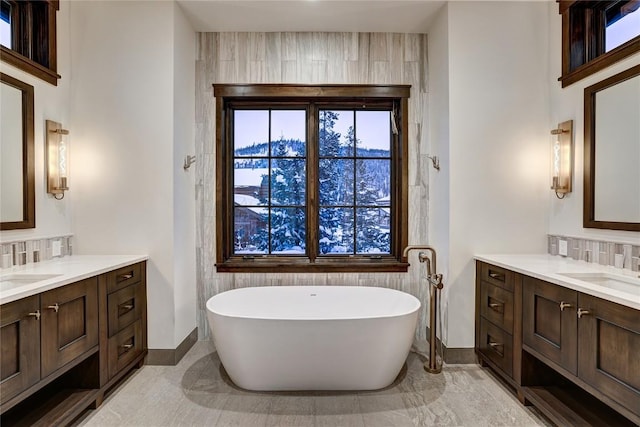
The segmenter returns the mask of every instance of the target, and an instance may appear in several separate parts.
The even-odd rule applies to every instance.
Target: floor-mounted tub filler
[[[443,359],[443,347],[442,340],[440,340],[440,354],[438,354],[436,345],[437,341],[438,324],[442,327],[442,313],[440,305],[440,293],[443,287],[443,275],[437,272],[437,258],[436,251],[433,247],[426,245],[412,245],[405,247],[402,257],[406,258],[409,252],[413,250],[420,250],[418,257],[420,263],[426,263],[426,280],[429,287],[429,328],[428,332],[429,352],[428,360],[424,363],[424,368],[428,373],[437,374],[442,371]],[[437,321],[440,316],[440,322]]]
[[[410,294],[386,288],[351,286],[279,286],[242,288],[221,293],[209,299],[206,306],[214,343],[222,364],[232,381],[243,389],[261,391],[306,390],[376,390],[390,385],[398,375],[407,357],[414,339],[420,305],[420,301]]]

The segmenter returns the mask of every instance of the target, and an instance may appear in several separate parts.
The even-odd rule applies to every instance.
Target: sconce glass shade
[[[64,192],[68,190],[69,144],[68,139],[69,131],[62,128],[61,124],[47,119],[46,124],[46,146],[47,192],[54,195],[55,199],[62,199],[64,196]]]
[[[552,137],[551,157],[552,171],[552,180],[551,189],[555,191],[556,195],[561,199],[560,194],[564,195],[572,191],[573,148],[573,121],[569,120],[558,125],[558,128],[551,131]]]

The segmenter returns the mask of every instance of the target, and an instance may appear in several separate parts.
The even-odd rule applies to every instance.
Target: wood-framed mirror
[[[584,89],[584,193],[583,224],[584,228],[595,228],[634,231],[640,231],[640,64]]]
[[[34,158],[34,87],[8,75],[0,73],[0,186],[0,230],[35,228],[35,181]]]

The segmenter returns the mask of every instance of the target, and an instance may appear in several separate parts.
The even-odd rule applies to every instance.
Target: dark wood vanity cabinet
[[[577,374],[577,322],[576,309],[578,304],[577,297],[577,292],[572,290],[533,278],[525,276],[523,280],[523,341],[525,345],[547,359],[558,364],[573,374]]]
[[[100,405],[106,392],[134,367],[142,365],[147,352],[146,335],[146,263],[142,262],[2,305],[0,311],[1,319],[0,424],[4,426],[19,425],[68,425],[87,407]]]
[[[636,423],[640,423],[640,311],[604,300],[580,293],[578,297],[578,308],[584,310],[578,321],[578,377],[599,392],[633,412],[637,416]]]
[[[26,389],[38,382],[40,378],[40,322],[38,318],[40,314],[39,297],[33,296],[3,305],[0,311],[0,349],[1,353],[0,368],[0,403],[4,403]]]
[[[101,284],[102,293],[106,296],[106,304],[104,321],[107,326],[102,335],[107,349],[105,361],[107,379],[111,380],[134,361],[138,360],[147,347],[146,338],[146,309],[146,270],[140,263],[108,273]]]
[[[513,382],[514,376],[514,370],[519,371],[520,365],[519,355],[513,350],[519,346],[521,322],[514,314],[519,312],[519,306],[521,291],[520,283],[516,283],[514,272],[484,263],[477,263],[476,296],[476,310],[478,315],[476,325],[476,349],[481,362],[499,371],[507,381]]]
[[[489,366],[514,388],[522,403],[535,405],[553,421],[560,425],[629,425],[640,424],[640,322],[640,311],[485,263],[477,262],[476,275],[476,352],[482,364]]]
[[[91,278],[40,294],[41,326],[41,377],[45,377],[94,348],[98,346],[98,299],[97,278]]]

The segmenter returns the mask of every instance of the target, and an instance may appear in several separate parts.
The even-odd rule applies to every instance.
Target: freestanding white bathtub
[[[419,300],[410,294],[386,288],[347,286],[278,286],[268,287],[241,288],[218,294],[208,300],[206,306],[214,343],[222,363],[231,380],[241,388],[258,391],[307,390],[371,390],[383,388],[391,384],[400,372],[412,345],[420,306]]]

